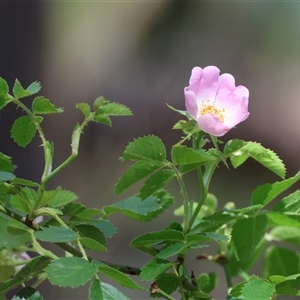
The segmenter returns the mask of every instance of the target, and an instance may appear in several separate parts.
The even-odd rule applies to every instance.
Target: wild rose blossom
[[[233,76],[226,73],[219,76],[220,70],[214,66],[209,66],[204,68],[196,67],[193,68],[189,83],[189,86],[184,89],[185,101],[186,108],[191,117],[197,121],[199,128],[205,132],[215,136],[222,136],[239,123],[247,119],[249,115],[248,108],[248,104],[249,92],[247,88],[243,86],[235,86],[235,80]]]

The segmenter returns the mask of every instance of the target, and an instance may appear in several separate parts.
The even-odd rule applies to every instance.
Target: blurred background
[[[76,122],[81,120],[81,114],[74,108],[77,102],[92,102],[100,95],[128,106],[132,109],[134,116],[114,119],[112,129],[98,124],[89,124],[82,139],[79,156],[74,163],[50,182],[48,188],[54,188],[58,185],[75,192],[87,206],[100,208],[138,192],[138,184],[122,195],[113,195],[114,185],[129,165],[118,161],[125,147],[132,139],[142,135],[155,134],[162,138],[168,149],[180,138],[180,132],[172,131],[172,127],[181,117],[168,109],[165,102],[179,109],[184,109],[183,88],[188,85],[191,69],[195,66],[215,65],[224,73],[234,74],[237,85],[245,85],[250,91],[250,118],[222,138],[224,142],[232,138],[257,141],[277,152],[287,165],[287,176],[293,176],[299,168],[298,156],[300,143],[299,127],[300,91],[300,2],[265,2],[151,1],[119,2],[25,1],[20,2],[0,2],[0,75],[12,86],[16,77],[26,87],[35,80],[41,81],[43,87],[40,94],[48,98],[59,107],[64,107],[65,114],[46,117],[43,123],[48,139],[54,141],[56,166],[70,154],[70,137]],[[119,231],[108,243],[109,253],[96,256],[117,263],[141,267],[151,258],[128,247],[130,240],[148,230],[158,230],[180,219],[174,216],[171,211],[182,203],[176,183],[169,185],[169,191],[175,196],[176,204],[153,223],[137,223],[119,215],[112,215],[111,220]],[[236,201],[239,207],[250,203],[251,192],[256,186],[280,179],[250,160],[238,170],[219,168],[212,182],[211,191],[219,198],[220,208],[228,201]],[[9,105],[2,111],[0,121],[1,130],[0,151],[13,157],[13,161],[18,167],[17,176],[39,181],[43,168],[43,158],[38,137],[24,149],[14,144],[10,137],[9,131],[15,118],[23,113]],[[210,263],[195,261],[199,251],[190,253],[187,264],[195,273],[215,271],[220,273],[220,282],[214,295],[216,299],[225,299],[224,277],[221,268]],[[87,288],[73,290],[56,288],[44,283],[45,299],[87,299]],[[197,199],[198,191],[194,177],[189,175],[186,179],[191,199]],[[148,294],[120,289],[131,299],[149,299]]]

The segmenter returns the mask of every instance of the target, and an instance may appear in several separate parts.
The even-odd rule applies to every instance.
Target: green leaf
[[[177,165],[182,165],[199,164],[203,164],[209,161],[215,160],[215,157],[211,156],[208,154],[203,150],[194,150],[185,146],[173,146],[171,152],[172,162]]]
[[[224,149],[224,153],[230,157],[233,167],[236,168],[240,166],[249,157],[254,159],[261,164],[279,176],[284,179],[286,170],[284,165],[281,159],[274,152],[269,149],[264,148],[261,144],[254,142],[247,142],[239,140],[230,140],[226,145]]]
[[[165,229],[165,230],[153,232],[149,232],[138,237],[131,241],[131,247],[135,247],[141,245],[156,243],[162,241],[183,242],[184,242],[184,237],[182,232],[176,230],[170,229]]]
[[[1,171],[12,172],[15,170],[16,166],[12,164],[11,157],[8,156],[0,152],[0,169]]]
[[[8,95],[9,91],[9,88],[7,83],[4,79],[0,77],[0,109],[1,109],[6,106],[9,102],[11,102],[10,96]]]
[[[90,249],[90,250],[98,252],[107,252],[107,248],[102,244],[91,238],[81,237],[83,238],[79,238],[79,240],[84,248]]]
[[[15,120],[11,129],[11,136],[14,140],[19,146],[24,147],[28,145],[32,140],[35,135],[35,134],[37,127],[36,123],[40,123],[42,121],[42,117],[37,117],[33,120],[31,117],[27,116],[22,116]]]
[[[102,233],[104,233],[105,237],[108,238],[112,237],[116,232],[116,227],[108,220],[104,219],[101,219],[97,220],[93,220],[88,224],[90,224],[94,226],[100,230],[101,230]]]
[[[289,227],[281,226],[277,226],[271,230],[268,235],[270,239],[276,241],[280,241],[288,243],[295,245],[300,246],[300,229],[298,228]]]
[[[103,298],[100,299],[103,300],[117,300],[115,299],[122,300],[128,300],[130,299],[125,296],[119,291],[114,287],[106,283],[101,283],[102,290],[103,294]]]
[[[300,191],[298,190],[293,193],[287,196],[280,201],[272,210],[274,212],[280,212],[286,214],[291,214],[294,216],[300,216]]]
[[[265,279],[273,275],[277,275],[288,276],[299,272],[300,264],[300,260],[299,255],[294,251],[286,248],[270,245],[266,250],[263,266],[263,272]]]
[[[200,274],[196,281],[199,288],[200,289],[205,293],[209,293],[215,289],[217,285],[218,278],[214,272],[210,272],[212,273],[204,273]]]
[[[82,212],[86,209],[86,206],[81,204],[82,203],[76,203],[72,202],[70,203],[69,203],[62,208],[62,213],[67,216],[73,216],[78,214]]]
[[[14,219],[12,219],[7,223],[6,228],[6,230],[10,233],[14,235],[24,234],[25,233],[30,231],[31,229],[25,225],[25,224]]]
[[[103,246],[105,245],[106,241],[105,237],[102,231],[96,227],[92,225],[86,224],[81,224],[83,225],[78,225],[74,227],[79,231],[81,237],[87,238],[91,239],[95,241]],[[84,245],[91,249],[92,248],[88,247],[83,241],[83,245]],[[101,247],[105,249],[101,251],[103,251],[107,250],[104,248],[106,247]]]
[[[32,82],[34,83],[30,84],[26,90],[27,91],[31,93],[31,94],[35,94],[39,92],[41,89],[41,84],[38,82]]]
[[[265,234],[267,229],[268,219],[266,215],[260,215],[256,216],[237,220],[233,226],[232,235],[232,242],[236,251],[237,256],[241,263],[245,263],[249,261],[254,253],[257,246]]]
[[[110,206],[104,206],[104,210],[107,215],[118,212],[123,214],[132,219],[140,221],[149,221],[152,217],[151,213],[162,210],[162,205],[160,204],[160,200],[156,197],[151,196],[143,200],[138,197],[132,197],[125,199]]]
[[[207,241],[227,242],[228,242],[228,237],[225,235],[212,232],[204,232],[200,234],[189,234],[186,236],[187,238],[188,243],[191,245],[195,243],[201,243]]]
[[[179,287],[180,281],[180,277],[176,276],[175,274],[169,273],[163,273],[159,278],[155,280],[156,285],[158,286],[160,290],[164,291],[166,294],[170,295]],[[151,294],[151,296],[159,298],[163,298],[160,292],[157,294]]]
[[[267,215],[271,222],[275,224],[273,225],[287,226],[300,228],[300,217],[297,213],[296,215],[291,214],[287,214],[283,212],[272,212],[272,211],[267,214]]]
[[[0,234],[0,249],[3,248],[9,249],[9,250],[13,249],[17,249],[21,246],[25,245],[25,243],[31,241],[30,233],[26,233],[17,235],[13,235],[6,230],[5,229],[9,221],[11,221],[11,218],[0,212],[0,229],[1,227]]]
[[[15,177],[15,175],[9,172],[4,171],[0,171],[0,181],[10,181],[14,179]]]
[[[182,251],[187,245],[183,243],[176,243],[168,245],[167,246],[160,250],[156,257],[162,259],[166,259],[175,255],[176,255]]]
[[[30,188],[26,187],[24,188],[23,188],[21,192],[18,194],[13,195],[10,200],[11,203],[14,208],[26,213],[28,213],[32,211],[35,204],[37,200],[37,196],[36,191]]]
[[[122,177],[121,177],[116,185],[114,192],[117,194],[120,194],[132,185],[162,167],[164,165],[161,163],[154,164],[147,162],[149,161],[138,161],[128,169]]]
[[[144,288],[138,284],[128,276],[120,271],[105,264],[98,261],[93,261],[94,264],[98,266],[98,271],[107,277],[123,286],[124,287],[137,290],[144,290]]]
[[[90,105],[87,103],[78,103],[77,105],[76,103],[76,108],[80,110],[83,114],[86,117],[84,118],[88,118],[90,116],[91,110]]]
[[[110,103],[109,100],[108,101],[105,97],[101,96],[99,97],[94,101],[93,105],[94,109],[96,112],[99,111],[99,110],[102,106],[107,104]]]
[[[40,96],[37,96],[33,101],[32,105],[32,109],[35,114],[47,114],[62,113],[64,109],[60,108],[56,108],[55,105],[50,102],[50,100],[44,97]]]
[[[245,284],[242,288],[242,295],[244,298],[244,300],[251,300],[255,299],[266,300],[270,300],[272,296],[275,291],[275,284],[269,282],[260,278],[256,278],[252,280],[251,280]]]
[[[123,159],[126,160],[132,160],[139,161],[141,160],[153,162],[163,162],[166,158],[166,150],[164,145],[160,138],[156,136],[151,135],[149,136],[141,137],[137,139],[134,139],[134,141],[129,143],[125,149]]]
[[[51,226],[47,227],[42,227],[42,230],[38,231],[37,230],[34,234],[36,238],[45,242],[59,243],[62,242],[70,242],[76,240],[78,237],[77,233],[72,230],[68,228],[64,228],[55,226]]]
[[[89,300],[95,300],[104,299],[102,291],[101,283],[99,279],[97,278],[91,282],[89,289]]]
[[[175,177],[175,173],[174,170],[161,170],[159,171],[158,171],[154,174],[148,179],[147,179],[142,188],[140,191],[139,196],[143,199],[144,199],[151,196],[155,192],[163,187],[168,183]]]
[[[97,109],[97,114],[103,115],[114,116],[131,116],[132,114],[131,110],[129,108],[122,104],[111,102],[113,103],[108,103],[103,105],[98,111]]]
[[[43,256],[38,256],[34,258],[33,258],[28,262],[26,263],[24,267],[22,267],[20,271],[15,275],[18,277],[22,277],[20,278],[28,279],[39,274],[43,271],[46,266],[48,266],[51,261],[51,259]]]
[[[29,286],[25,286],[22,290],[17,293],[18,294],[11,299],[14,300],[19,300],[17,299],[24,300],[22,299],[31,300],[43,300],[43,298],[37,290]]]
[[[55,190],[45,192],[43,196],[42,203],[43,207],[45,205],[50,205],[53,207],[58,207],[63,206],[78,199],[77,195],[70,191],[66,190],[62,190],[60,186]]]
[[[83,285],[93,277],[97,272],[97,266],[93,265],[88,261],[82,258],[72,257],[64,257],[66,258],[61,258],[51,263],[45,270],[50,282],[55,285],[62,287],[69,287],[73,288],[78,287]]]
[[[166,260],[159,259],[155,259],[150,261],[141,269],[140,279],[144,281],[149,281],[154,280],[172,266],[173,264]]]
[[[29,96],[36,93],[40,91],[41,87],[40,83],[38,82],[34,82],[26,89],[24,89],[18,80],[17,78],[13,87],[13,93],[16,98],[21,98]]]
[[[4,95],[4,96],[8,94],[9,92],[9,87],[6,81],[1,77],[0,78],[0,95]]]
[[[98,123],[100,123],[110,126],[112,126],[112,122],[109,116],[107,115],[98,115],[94,116],[93,120]]]
[[[40,185],[37,183],[26,179],[18,178],[15,177],[11,182],[11,184],[17,185],[21,185],[29,187],[37,187]]]
[[[103,215],[103,211],[101,209],[93,208],[87,208],[86,210],[78,214],[77,215],[78,218],[86,219],[90,219],[95,217],[98,216]]]
[[[251,197],[251,202],[253,205],[257,204],[266,205],[280,194],[297,182],[300,178],[300,172],[299,172],[294,176],[289,178],[281,181],[282,182],[276,182],[272,184],[267,183],[255,189]]]

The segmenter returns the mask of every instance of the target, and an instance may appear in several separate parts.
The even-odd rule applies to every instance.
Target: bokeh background
[[[122,195],[113,195],[114,184],[129,165],[118,160],[128,142],[140,135],[155,134],[162,138],[168,149],[180,138],[180,133],[170,129],[180,117],[166,107],[165,103],[184,110],[183,88],[188,85],[191,69],[195,66],[216,65],[224,72],[234,74],[237,84],[245,85],[250,91],[250,118],[225,136],[224,141],[234,138],[257,141],[277,152],[287,165],[287,175],[291,176],[299,169],[300,53],[300,2],[244,1],[119,1],[95,2],[51,1],[0,1],[0,75],[12,86],[16,77],[25,86],[36,80],[41,81],[43,87],[41,93],[59,107],[64,107],[66,113],[45,118],[44,125],[47,137],[55,143],[55,164],[61,163],[70,153],[70,137],[75,124],[82,117],[74,105],[79,102],[93,102],[98,96],[103,95],[112,101],[123,103],[132,109],[134,116],[114,119],[112,129],[98,124],[90,124],[85,131],[77,160],[49,184],[49,189],[60,185],[75,192],[88,207],[100,207],[120,200],[138,191],[138,184]],[[248,205],[252,191],[256,186],[280,179],[250,160],[239,170],[218,168],[210,190],[218,197],[221,208],[227,201],[236,201],[238,206]],[[118,233],[108,242],[109,253],[97,256],[116,263],[141,266],[151,258],[128,247],[130,240],[148,230],[157,230],[179,219],[172,215],[172,209],[151,223],[137,223],[119,215],[113,215],[111,219],[118,229]],[[38,137],[24,149],[20,148],[11,141],[9,131],[14,119],[23,112],[9,106],[2,111],[0,121],[0,151],[12,156],[14,162],[18,167],[16,175],[37,181],[43,170],[43,158]],[[190,253],[187,263],[196,273],[214,271],[220,273],[220,282],[214,295],[216,299],[225,299],[223,270],[211,263],[200,262],[195,259],[199,252]],[[48,284],[43,284],[45,299],[87,299],[86,288],[73,290],[55,288]],[[191,198],[197,199],[198,191],[194,177],[189,175],[186,179]],[[176,184],[171,184],[168,189],[176,198],[174,209],[181,203],[179,191]],[[131,299],[150,299],[145,293],[122,290]]]

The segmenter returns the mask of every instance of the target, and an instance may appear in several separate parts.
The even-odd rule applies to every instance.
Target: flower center
[[[204,101],[206,102],[201,102],[201,106],[199,110],[199,115],[212,114],[218,117],[221,122],[224,123],[225,117],[225,109],[223,108],[218,108],[213,105],[212,106],[209,102],[209,100]]]

